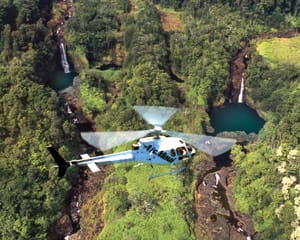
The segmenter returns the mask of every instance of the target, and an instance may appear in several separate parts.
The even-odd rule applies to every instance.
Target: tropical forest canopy
[[[70,145],[74,143],[75,135],[73,127],[65,118],[60,100],[55,92],[45,85],[47,73],[53,69],[54,53],[55,49],[49,37],[49,30],[46,25],[48,16],[42,14],[49,11],[51,7],[51,2],[41,1],[0,1],[0,22],[1,36],[0,47],[1,51],[0,58],[0,148],[1,190],[0,239],[46,239],[48,226],[56,220],[62,207],[69,185],[66,180],[62,180],[58,183],[52,161],[46,147],[51,144],[61,147],[61,151],[70,156]]]
[[[184,110],[184,115],[177,114],[167,127],[179,131],[199,133],[210,130],[209,117],[206,112],[213,104],[225,101],[223,93],[229,83],[229,63],[231,58],[243,44],[250,39],[250,61],[246,72],[248,101],[262,111],[267,121],[255,144],[235,147],[232,152],[237,171],[235,182],[235,196],[238,209],[253,216],[254,224],[262,239],[289,239],[296,228],[298,192],[296,186],[299,182],[300,156],[299,152],[300,130],[300,68],[296,65],[260,51],[258,36],[268,33],[285,32],[298,29],[299,24],[300,1],[270,0],[253,1],[211,0],[164,0],[160,1],[126,0],[78,0],[73,3],[77,13],[67,22],[64,32],[72,62],[81,79],[81,91],[80,102],[85,113],[92,119],[99,130],[124,130],[145,128],[144,124],[132,110],[132,105],[161,105],[179,107]],[[68,159],[76,155],[75,149],[78,139],[73,126],[63,111],[63,102],[47,84],[49,74],[57,68],[56,57],[57,46],[51,37],[52,27],[49,23],[55,6],[51,0],[0,0],[0,167],[1,171],[0,218],[0,238],[5,239],[45,239],[50,225],[58,219],[70,184],[67,179],[57,179],[46,147],[50,144],[60,147],[61,154]],[[106,214],[103,219],[108,225],[98,237],[105,240],[109,236],[117,236],[121,227],[127,226],[125,233],[131,236],[166,239],[165,233],[173,234],[172,238],[192,239],[193,215],[192,201],[193,179],[179,180],[175,183],[166,181],[164,186],[159,186],[159,181],[144,186],[138,181],[147,175],[147,168],[138,171],[130,165],[125,168],[117,168],[99,197],[103,198]],[[142,232],[137,221],[150,216],[151,224],[162,223],[170,213],[175,220],[162,224],[158,232]],[[180,28],[165,28],[161,16],[167,13],[175,15]],[[296,178],[290,186],[287,194],[282,192],[282,179]],[[100,67],[113,62],[121,68],[104,70]],[[277,171],[284,162],[285,171]],[[86,226],[94,226],[85,217]],[[192,161],[201,161],[202,155]],[[181,207],[185,198],[187,207]],[[91,203],[86,212],[93,208]]]

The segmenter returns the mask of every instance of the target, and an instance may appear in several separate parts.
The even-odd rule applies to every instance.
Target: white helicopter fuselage
[[[86,165],[94,172],[100,171],[96,165],[100,165],[118,163],[128,162],[135,161],[141,162],[149,164],[175,164],[183,160],[191,158],[195,153],[195,149],[185,143],[182,139],[175,137],[170,137],[160,136],[158,137],[149,137],[141,138],[138,143],[132,145],[132,150],[116,153],[99,156],[91,157],[86,154],[81,155],[82,159],[78,160],[72,160],[68,163],[71,165]]]
[[[70,166],[88,166],[94,172],[100,171],[97,165],[121,163],[135,161],[150,164],[151,166],[155,164],[161,164],[170,165],[170,171],[166,174],[172,174],[180,172],[184,167],[174,170],[173,165],[181,162],[186,159],[190,159],[195,154],[195,150],[191,145],[204,152],[214,157],[229,151],[236,142],[236,139],[230,139],[196,134],[162,130],[162,127],[166,122],[177,110],[177,108],[158,106],[133,106],[134,110],[148,123],[154,127],[153,129],[143,130],[104,132],[80,132],[82,139],[90,145],[100,150],[105,151],[134,140],[139,139],[137,143],[132,145],[132,150],[99,156],[91,157],[87,154],[80,155],[82,159],[67,161],[57,152],[53,146],[49,146],[48,149],[57,164],[58,170],[58,176],[62,177]],[[144,137],[149,134],[154,134],[154,137]],[[159,135],[161,134],[167,134],[169,137]],[[157,176],[152,174],[150,179]]]
[[[159,137],[148,137],[140,139],[137,145],[133,145],[133,150],[136,146],[135,155],[136,153],[136,160],[144,162],[154,164],[175,164],[180,161],[186,159],[190,158],[196,152],[191,146],[187,146],[185,142],[181,139],[176,137],[169,137],[161,136]]]

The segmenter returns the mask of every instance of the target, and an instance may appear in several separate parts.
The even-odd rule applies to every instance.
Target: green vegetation
[[[106,56],[110,48],[115,47],[116,43],[114,36],[120,30],[120,26],[123,19],[121,18],[122,14],[128,12],[130,5],[128,0],[121,1],[117,0],[113,1],[107,0],[97,1],[99,0],[89,0],[87,1],[76,1],[74,5],[76,12],[76,17],[70,19],[67,30],[66,35],[70,52],[75,52],[74,57],[81,58],[84,63],[86,58],[91,63],[101,62],[102,58]]]
[[[248,147],[251,153],[247,154],[243,154],[239,148],[234,149],[234,159],[239,171],[235,180],[235,193],[238,207],[243,211],[253,216],[254,223],[256,228],[261,234],[264,239],[289,239],[292,231],[295,230],[292,223],[296,218],[294,207],[295,201],[298,194],[291,188],[289,196],[284,198],[282,190],[282,178],[287,177],[296,176],[296,181],[293,186],[299,183],[299,171],[300,161],[299,156],[292,158],[288,156],[292,149],[299,149],[299,142],[300,138],[299,131],[299,109],[300,103],[299,99],[300,93],[299,77],[300,69],[296,65],[297,52],[290,54],[288,50],[286,55],[283,54],[283,44],[290,47],[295,42],[299,41],[299,37],[288,39],[271,39],[262,41],[257,45],[257,49],[252,49],[252,59],[247,71],[247,83],[249,95],[255,102],[256,106],[265,113],[268,121],[264,129],[260,134],[260,141],[256,144]],[[278,167],[284,162],[286,170],[279,172]],[[272,228],[275,223],[277,227],[276,229]]]
[[[80,98],[82,106],[82,108],[86,114],[91,116],[96,113],[102,112],[104,110],[105,104],[106,92],[105,94],[106,86],[105,81],[100,71],[95,69],[90,70],[82,71],[80,75],[81,82],[80,87]]]
[[[275,38],[259,41],[257,44],[257,49],[258,53],[271,63],[277,65],[289,65],[293,66],[297,68],[300,68],[300,51],[299,47],[300,43],[300,36],[296,36],[298,37],[288,38]]]
[[[119,71],[118,70],[109,69],[101,71],[101,74],[104,79],[109,82],[112,81],[113,81],[113,77],[117,74],[118,74]]]
[[[107,178],[104,191],[104,210],[105,208],[104,220],[107,225],[97,239],[124,239],[128,238],[139,239],[191,239],[190,229],[185,219],[183,208],[191,208],[191,199],[187,199],[184,190],[182,179],[175,176],[165,176],[162,182],[161,178],[150,181],[146,181],[151,171],[150,166],[144,165],[137,167],[133,164],[124,166],[116,166],[112,174]],[[169,171],[169,167],[155,167],[156,172],[164,172]]]
[[[70,186],[66,179],[58,180],[56,176],[56,171],[52,168],[53,162],[46,148],[50,144],[61,146],[60,151],[67,157],[71,157],[71,144],[77,143],[73,127],[65,117],[63,113],[62,105],[55,92],[48,87],[44,85],[51,70],[53,70],[54,52],[53,46],[49,38],[45,18],[41,13],[50,9],[49,1],[0,1],[0,28],[1,32],[0,43],[0,168],[1,172],[0,181],[1,185],[0,202],[0,239],[46,239],[49,226],[57,219],[65,199],[66,194]]]
[[[209,127],[209,120],[205,109],[214,102],[222,100],[223,92],[229,82],[229,60],[240,47],[241,42],[251,38],[259,33],[281,31],[292,25],[290,16],[296,20],[299,7],[296,3],[291,5],[283,1],[270,2],[265,0],[253,5],[251,1],[229,1],[224,5],[224,1],[164,1],[153,1],[156,5],[143,1],[134,1],[134,12],[127,14],[127,11],[113,11],[114,19],[123,19],[122,24],[102,32],[106,39],[123,45],[126,53],[122,63],[122,68],[109,81],[115,83],[120,93],[111,106],[101,112],[94,108],[93,115],[98,129],[113,130],[141,129],[145,127],[131,109],[132,105],[139,104],[179,106],[183,109],[184,116],[179,114],[169,123],[168,128],[190,132],[201,132]],[[235,181],[235,190],[238,209],[253,216],[254,224],[264,239],[287,239],[293,230],[291,224],[295,217],[291,204],[283,199],[277,169],[278,161],[274,152],[281,142],[289,143],[290,148],[297,146],[298,137],[296,133],[298,114],[291,103],[297,101],[297,74],[292,66],[281,66],[279,71],[271,71],[266,62],[252,49],[253,55],[247,73],[247,84],[249,95],[258,107],[267,114],[269,122],[262,133],[260,142],[248,147],[252,153],[244,154],[238,146],[233,152],[238,171]],[[190,220],[186,223],[182,220],[186,210],[178,209],[175,217],[174,209],[178,207],[172,196],[172,187],[168,184],[169,178],[164,179],[166,188],[158,184],[163,182],[159,179],[150,183],[135,184],[147,176],[146,165],[137,169],[129,165],[117,167],[108,178],[102,193],[104,201],[104,220],[106,224],[98,239],[129,237],[147,239],[165,239],[164,231],[168,230],[178,237],[187,232],[192,224]],[[180,12],[181,19],[185,24],[185,31],[163,31],[161,11],[173,8]],[[177,193],[184,193],[184,198],[191,199],[193,186],[188,180],[184,185],[178,184]],[[89,66],[98,66],[102,60],[100,55],[96,58],[89,58]],[[284,216],[282,212],[276,216],[275,211],[281,205],[288,210]],[[117,49],[108,43],[101,53],[110,54],[107,48]],[[183,83],[179,82],[171,75],[171,71],[182,79]],[[177,220],[165,226],[164,224],[172,216]],[[149,221],[147,230],[143,223],[146,216]],[[152,230],[152,220],[156,222],[157,231]],[[166,193],[162,198],[159,189],[165,189]],[[91,84],[90,90],[104,91],[102,87],[93,89]],[[84,13],[88,12],[88,4],[85,4]],[[161,217],[160,213],[166,213],[167,219]],[[275,224],[279,226],[275,232],[272,226]],[[103,64],[108,58],[102,55]],[[285,121],[292,118],[289,126]],[[288,80],[284,79],[284,73],[288,75]],[[86,24],[80,16],[81,24]],[[74,48],[80,45],[74,42]],[[71,25],[70,30],[76,27]],[[78,7],[82,2],[78,1]],[[288,93],[289,97],[283,97]],[[190,234],[187,238],[193,238]]]
[[[81,79],[81,93],[80,100],[83,110],[95,123],[97,128],[103,130],[122,130],[147,128],[131,107],[135,105],[161,105],[179,107],[183,110],[171,119],[166,128],[181,131],[199,133],[210,129],[209,118],[206,111],[212,104],[223,100],[223,92],[229,82],[229,61],[243,43],[260,33],[285,31],[289,28],[298,29],[300,2],[281,0],[274,1],[192,0],[157,0],[153,1],[135,0],[79,0],[74,3],[76,14],[70,19],[64,32],[69,53]],[[0,0],[0,165],[1,172],[0,217],[0,239],[46,239],[49,226],[59,217],[69,185],[67,179],[57,180],[52,160],[45,149],[50,144],[61,146],[60,151],[64,157],[71,158],[77,135],[64,113],[57,95],[45,85],[49,75],[55,68],[55,47],[49,36],[55,22],[62,13],[58,5],[49,0],[21,1]],[[263,239],[288,239],[294,229],[292,222],[296,221],[295,208],[299,193],[296,186],[299,182],[300,157],[296,154],[291,157],[291,151],[299,150],[300,132],[299,37],[291,39],[271,39],[261,41],[251,49],[251,59],[246,74],[247,97],[267,116],[267,124],[260,134],[260,141],[246,147],[248,154],[238,145],[233,151],[237,172],[235,180],[235,195],[238,209],[251,215],[257,230]],[[183,173],[178,177],[170,176],[146,181],[151,172],[150,166],[137,166],[129,164],[115,167],[105,181],[103,188],[82,210],[82,224],[91,230],[91,238],[97,235],[99,213],[92,213],[93,203],[104,200],[104,227],[97,239],[193,239],[193,200],[194,182],[197,172]],[[282,178],[292,176],[296,178],[284,196],[282,192]],[[175,21],[184,24],[184,28],[164,28],[163,23]],[[110,63],[121,65],[121,69],[100,71],[101,66]],[[279,173],[277,168],[285,161],[285,171]],[[167,167],[157,167],[156,172],[168,171]],[[51,6],[55,17],[50,22]],[[200,159],[196,156],[192,164]]]

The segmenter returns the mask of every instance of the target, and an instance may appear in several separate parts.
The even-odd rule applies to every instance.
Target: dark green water
[[[74,72],[67,73],[67,74],[62,71],[55,71],[51,77],[51,79],[49,82],[50,87],[58,91],[62,90],[73,85],[73,79],[77,74]]]
[[[262,118],[260,118],[256,111],[245,104],[237,103],[232,104],[226,104],[220,107],[213,110],[211,114],[211,124],[214,129],[216,134],[225,131],[244,131],[247,133],[252,133],[250,132],[258,133],[263,126],[265,122]]]

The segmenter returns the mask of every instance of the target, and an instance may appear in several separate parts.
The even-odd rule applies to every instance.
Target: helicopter
[[[152,129],[145,130],[129,131],[103,132],[80,132],[82,139],[92,146],[103,151],[108,150],[125,143],[139,139],[137,143],[132,144],[132,149],[130,150],[109,154],[91,157],[87,154],[82,154],[81,159],[75,160],[65,161],[63,157],[57,152],[53,146],[49,146],[48,149],[56,162],[59,169],[58,176],[63,177],[67,169],[72,166],[87,166],[92,172],[96,172],[100,171],[97,165],[111,164],[129,162],[137,162],[150,164],[152,168],[154,164],[170,165],[170,171],[162,174],[156,174],[152,173],[149,179],[165,175],[177,173],[184,170],[184,167],[173,169],[175,165],[191,158],[196,152],[196,148],[214,157],[229,151],[236,142],[235,139],[215,137],[211,136],[186,133],[164,130],[162,127],[174,113],[178,112],[178,108],[159,106],[133,106],[134,110],[148,123],[152,125]]]

